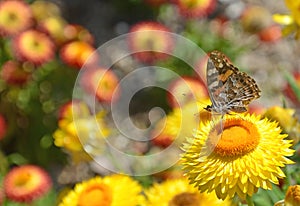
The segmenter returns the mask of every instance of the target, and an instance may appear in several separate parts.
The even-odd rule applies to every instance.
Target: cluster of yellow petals
[[[62,200],[59,206],[121,206],[135,206],[143,204],[144,200],[144,196],[142,194],[142,187],[138,183],[138,182],[127,176],[121,175],[111,175],[103,178],[99,177],[95,177],[89,180],[77,184],[74,189],[69,192]]]
[[[273,17],[274,21],[285,26],[285,27],[282,32],[285,35],[291,34],[293,32],[297,33],[295,35],[296,39],[299,39],[300,37],[300,11],[299,9],[300,5],[300,1],[296,0],[285,0],[285,3],[291,13],[289,14],[274,14]]]
[[[223,201],[218,199],[215,193],[201,193],[194,187],[188,183],[187,179],[183,178],[178,179],[168,180],[162,183],[155,183],[152,187],[145,191],[145,194],[147,198],[146,206],[189,206],[210,205],[219,206],[217,205],[223,206],[227,206],[231,205],[231,201],[227,199]]]
[[[288,138],[292,140],[293,140],[293,144],[295,145],[299,142],[300,138],[300,124],[298,120],[295,116],[296,111],[294,109],[288,108],[283,108],[278,106],[274,106],[269,108],[268,108],[266,112],[265,111],[264,116],[272,120],[274,120],[278,122],[284,133],[288,134]]]
[[[99,112],[99,113],[95,115],[91,115],[87,107],[84,103],[74,103],[74,104],[65,109],[59,122],[59,128],[54,132],[53,136],[55,145],[59,147],[62,147],[74,155],[77,153],[81,154],[84,153],[83,145],[89,144],[91,140],[96,141],[96,142],[91,143],[98,146],[99,150],[102,148],[97,144],[102,144],[104,139],[110,134],[110,130],[107,126],[104,119],[105,115],[103,112]]]
[[[210,103],[209,100],[204,100],[201,102],[190,102],[185,105],[181,108],[175,108],[172,112],[168,114],[166,118],[160,120],[157,124],[153,131],[152,136],[154,143],[160,146],[168,146],[173,142],[178,145],[181,146],[187,136],[190,136],[195,128],[199,125],[199,121],[206,121],[211,119],[211,116],[209,112],[203,109],[206,105]]]
[[[226,115],[222,122],[223,131],[219,131],[220,124],[200,123],[200,129],[195,133],[193,137],[188,138],[188,141],[183,148],[185,152],[182,157],[184,168],[189,179],[201,192],[210,192],[215,191],[217,195],[220,199],[231,198],[236,194],[244,200],[247,196],[252,196],[259,188],[268,189],[272,189],[272,183],[277,184],[279,183],[278,179],[286,177],[281,168],[288,164],[294,163],[284,156],[292,156],[295,150],[289,149],[293,141],[284,139],[288,136],[282,133],[276,122],[270,122],[267,118],[261,119],[261,116],[242,115]]]

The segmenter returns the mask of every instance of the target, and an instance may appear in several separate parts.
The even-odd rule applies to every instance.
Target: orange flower
[[[99,101],[106,102],[111,102],[116,100],[116,98],[114,100],[113,97],[117,97],[119,96],[119,89],[118,85],[119,81],[117,76],[115,75],[113,71],[104,69],[102,68],[98,68],[100,69],[94,69],[86,70],[82,77],[81,81],[82,85],[86,91],[90,93],[95,95],[98,99]]]
[[[25,2],[16,0],[11,0],[9,1],[1,1],[0,4],[0,35],[7,36],[16,34],[28,28],[32,25],[33,21],[32,22],[33,19],[32,12],[30,8]]]
[[[25,165],[13,168],[4,178],[4,188],[6,196],[10,199],[17,202],[25,202],[29,203],[33,201],[42,196],[50,190],[52,186],[52,182],[49,176],[46,171],[39,167],[34,165]]]
[[[135,57],[142,62],[148,63],[152,63],[159,60],[165,59],[170,55],[168,55],[173,49],[174,43],[171,36],[167,33],[171,31],[165,26],[157,22],[153,22],[149,21],[150,22],[142,22],[135,25],[131,28],[130,32],[132,32],[129,37],[128,42],[129,40],[129,46],[133,53],[134,57]]]
[[[15,52],[18,59],[22,61],[29,61],[37,65],[39,65],[47,62],[54,58],[55,50],[55,46],[51,39],[45,34],[36,30],[28,30],[24,32],[23,32],[16,37],[13,41],[13,47]]]
[[[73,67],[80,69],[85,64],[94,64],[97,62],[98,58],[97,56],[92,54],[95,52],[95,48],[94,48],[89,44],[83,41],[73,41],[63,46],[60,51],[60,56],[63,61],[67,64]]]
[[[208,15],[215,9],[216,1],[214,0],[175,0],[175,4],[178,6],[180,14],[185,17],[190,18],[195,18],[204,17]]]

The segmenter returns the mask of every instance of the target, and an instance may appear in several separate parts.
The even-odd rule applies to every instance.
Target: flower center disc
[[[255,149],[259,142],[260,138],[257,128],[254,124],[250,122],[243,119],[229,119],[222,122],[224,130],[220,132],[221,127],[220,123],[215,126],[211,131],[209,135],[209,143],[215,145],[214,152],[215,153],[222,156],[237,156],[244,155],[249,152]]]
[[[169,202],[168,206],[198,206],[200,205],[200,201],[198,196],[197,195],[197,194],[186,192],[182,193],[181,193],[173,197],[171,201]]]
[[[112,192],[108,186],[104,184],[94,184],[96,185],[91,185],[83,191],[82,192],[79,197],[78,204],[76,205],[81,206],[110,206],[112,201]]]

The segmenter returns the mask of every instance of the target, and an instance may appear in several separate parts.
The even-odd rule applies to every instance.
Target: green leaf
[[[300,100],[300,89],[295,79],[290,73],[286,72],[284,72],[285,77],[288,82],[290,85],[298,100],[299,102]]]

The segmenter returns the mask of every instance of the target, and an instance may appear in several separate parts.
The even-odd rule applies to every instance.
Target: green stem
[[[254,203],[251,197],[249,196],[247,196],[246,199],[248,206],[254,206]]]

